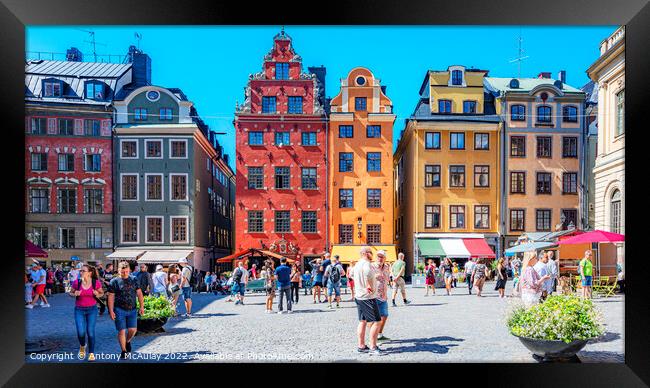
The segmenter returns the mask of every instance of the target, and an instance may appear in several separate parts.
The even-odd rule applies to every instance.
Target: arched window
[[[564,106],[563,109],[563,122],[578,122],[577,111],[577,107],[573,106]]]
[[[511,120],[514,121],[525,121],[525,106],[523,105],[512,105],[511,108]]]
[[[617,189],[612,193],[610,205],[610,228],[613,233],[620,233],[621,219],[621,202],[622,196],[620,191]]]
[[[542,123],[552,123],[551,114],[552,111],[550,106],[543,105],[537,107],[537,122]]]

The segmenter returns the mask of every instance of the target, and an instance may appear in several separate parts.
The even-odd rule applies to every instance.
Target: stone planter
[[[590,340],[577,340],[567,343],[557,340],[544,340],[521,337],[516,337],[533,353],[533,357],[539,362],[581,362],[576,355]]]
[[[425,276],[422,274],[413,274],[411,277],[411,284],[413,288],[424,288],[425,286]]]
[[[160,333],[165,331],[163,327],[166,323],[168,319],[166,316],[165,318],[143,319],[137,319],[137,325],[138,333]]]

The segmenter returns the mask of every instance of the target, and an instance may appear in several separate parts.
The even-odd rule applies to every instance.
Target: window
[[[89,120],[84,120],[84,134],[87,136],[100,136],[101,132],[101,122],[98,120],[93,120],[87,119]]]
[[[339,171],[342,172],[352,172],[353,170],[353,153],[339,153]]]
[[[84,213],[98,214],[103,213],[103,189],[84,189]]]
[[[30,204],[31,202],[30,211],[32,213],[49,213],[49,189],[43,188],[32,188],[29,193],[30,197]]]
[[[523,105],[511,105],[511,121],[524,121],[526,120],[525,115],[525,106]]]
[[[616,94],[616,126],[615,135],[618,136],[624,134],[625,130],[625,89]]]
[[[562,158],[578,158],[578,137],[562,137]]]
[[[31,170],[34,171],[47,171],[47,153],[31,153]]]
[[[69,172],[74,171],[74,154],[70,154],[62,153],[58,155],[58,171],[62,171]]]
[[[525,177],[526,173],[519,171],[510,172],[510,194],[525,194]]]
[[[563,173],[563,194],[577,194],[577,176],[578,174],[574,172],[566,172],[568,173]]]
[[[477,113],[476,110],[477,102],[475,101],[464,101],[463,104],[463,113],[468,114],[473,114]]]
[[[47,132],[47,119],[45,118],[32,118],[31,121],[31,134],[40,135],[45,135]]]
[[[147,109],[145,108],[135,108],[134,111],[134,119],[136,120],[143,121],[147,120]]]
[[[551,231],[551,216],[552,212],[551,209],[536,209],[536,231]]]
[[[280,80],[288,80],[289,78],[289,63],[276,63],[275,66],[275,79]]]
[[[380,138],[381,136],[381,126],[379,125],[368,125],[366,129],[367,129],[367,138]]]
[[[425,187],[441,187],[440,172],[440,165],[425,165]]]
[[[187,158],[187,141],[185,140],[171,140],[170,143],[171,154],[171,158]]]
[[[563,122],[571,122],[576,123],[578,122],[577,111],[578,111],[577,107],[573,106],[564,106],[563,109]]]
[[[381,242],[381,225],[379,224],[368,224],[366,227],[367,239],[367,243],[370,244],[380,244]]]
[[[316,146],[317,144],[317,136],[316,132],[303,132],[301,141],[303,146]]]
[[[339,208],[353,208],[353,190],[351,189],[339,189]]]
[[[538,172],[537,175],[537,194],[551,194],[551,173],[542,172]]]
[[[262,97],[262,113],[276,113],[277,109],[276,108],[276,97],[274,96],[266,96]]]
[[[562,209],[561,211],[564,216],[565,220],[563,224],[563,230],[567,230],[570,224],[574,227],[577,227],[577,210],[573,209]]]
[[[461,70],[453,70],[452,73],[452,85],[462,85],[462,78],[463,78]]]
[[[367,208],[381,208],[381,189],[367,189]]]
[[[367,101],[366,97],[355,97],[355,110],[358,111],[366,111],[367,109]]]
[[[188,183],[186,175],[178,175],[170,174],[171,188],[171,200],[177,200],[184,201],[188,200],[187,196],[188,192]]]
[[[465,206],[461,205],[450,205],[450,228],[465,228]]]
[[[131,175],[122,175],[122,191],[121,200],[137,200],[138,196],[138,174],[133,174]]]
[[[46,227],[34,227],[33,230],[33,239],[35,244],[41,248],[45,249],[49,248],[49,235],[48,228]]]
[[[439,205],[425,205],[425,228],[440,228],[440,222],[441,216],[440,211],[441,209]]]
[[[301,177],[302,189],[318,189],[317,182],[317,168],[302,168],[302,173]]]
[[[450,178],[450,187],[465,187],[465,166],[449,166]]]
[[[439,100],[438,105],[439,113],[451,113],[451,101],[449,100]]]
[[[302,233],[317,233],[317,218],[316,211],[302,211]]]
[[[474,149],[477,150],[489,150],[489,134],[487,133],[475,133],[474,136]]]
[[[99,154],[86,154],[84,157],[84,167],[85,171],[90,172],[100,172],[101,170],[101,155]]]
[[[526,157],[526,147],[525,143],[526,139],[524,136],[511,136],[510,141],[511,145],[510,154],[511,157]]]
[[[290,167],[275,167],[275,189],[290,189]]]
[[[163,178],[162,174],[158,175],[152,175],[146,174],[146,186],[147,184],[146,190],[147,194],[146,196],[146,200],[163,200],[162,182]]]
[[[86,98],[89,99],[99,100],[104,99],[104,84],[103,84],[96,82],[86,82],[85,86],[87,87],[85,88],[86,94]]]
[[[425,135],[425,148],[428,149],[440,149],[441,145],[440,139],[441,137],[440,132],[426,132]]]
[[[249,145],[263,145],[263,137],[264,133],[260,131],[253,131],[248,133],[248,139]]]
[[[94,249],[101,248],[102,246],[102,237],[101,228],[94,227],[90,227],[88,228],[87,229],[87,248]]]
[[[61,97],[62,95],[62,82],[60,81],[53,80],[51,81],[43,81],[43,97]]]
[[[146,154],[145,158],[162,158],[162,140],[145,140],[145,144]]]
[[[351,125],[339,125],[339,138],[353,138],[353,126]]]
[[[540,123],[550,123],[552,122],[551,113],[552,111],[550,106],[546,106],[542,105],[544,106],[538,106],[537,109],[537,122]]]
[[[146,217],[146,242],[150,243],[155,242],[162,243],[163,241],[162,237],[163,221],[163,217]]]
[[[616,189],[612,194],[610,204],[610,228],[611,232],[616,233],[621,233],[621,204],[622,196],[620,191]]]
[[[459,133],[453,132],[451,133],[450,134],[450,149],[461,149],[459,150],[465,149],[465,133],[461,132]]]
[[[510,209],[510,231],[524,231],[525,227],[525,209]]]
[[[58,189],[58,213],[69,214],[76,213],[76,189]]]
[[[67,136],[71,136],[74,135],[74,120],[72,119],[58,119],[58,123],[59,135]]]
[[[474,205],[475,227],[477,229],[487,229],[490,227],[489,210],[489,206],[485,205]]]
[[[548,136],[538,136],[537,139],[537,158],[552,158],[552,137]]]
[[[276,132],[275,135],[275,145],[280,146],[285,146],[290,145],[290,132],[282,131],[284,132]]]
[[[138,157],[137,146],[137,141],[130,141],[122,140],[121,143],[121,157],[126,159],[131,158],[136,158]]]
[[[172,120],[172,117],[173,113],[172,108],[160,108],[159,113],[159,119],[162,120]]]
[[[340,224],[339,227],[339,244],[352,244],[353,242],[353,225],[349,224]]]
[[[248,233],[258,233],[263,232],[263,211],[248,211]]]
[[[287,233],[291,231],[290,226],[290,211],[275,211],[275,233]]]
[[[288,99],[288,113],[291,114],[302,114],[303,112],[303,97],[301,96],[289,96]]]
[[[171,217],[172,237],[172,242],[188,242],[188,237],[187,226],[188,219],[184,217]]]
[[[489,166],[485,165],[478,165],[474,167],[474,187],[489,187]]]
[[[248,167],[248,189],[264,189],[264,182],[263,167]]]
[[[60,228],[60,237],[61,235],[60,244],[60,248],[64,248],[71,249],[75,248],[75,229],[73,228]]]
[[[367,171],[370,172],[377,172],[381,171],[381,153],[377,152],[371,152],[367,153]]]

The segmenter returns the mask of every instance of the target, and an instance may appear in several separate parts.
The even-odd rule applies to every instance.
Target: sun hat
[[[186,258],[180,258],[178,261],[178,263],[187,264],[188,262]]]
[[[163,266],[159,264],[156,266],[156,271],[163,270]]]

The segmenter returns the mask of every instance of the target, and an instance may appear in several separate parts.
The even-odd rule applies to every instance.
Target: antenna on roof
[[[140,50],[140,42],[142,38],[142,35],[140,33],[136,32],[135,31],[135,35],[134,33],[136,40],[137,38],[137,42],[138,50]]]
[[[518,78],[521,78],[521,62],[526,59],[530,57],[528,56],[523,56],[524,52],[522,45],[523,40],[521,26],[520,28],[519,35],[517,41],[518,39],[518,57],[515,59],[508,62],[511,63],[517,62],[518,64]]]
[[[94,63],[98,61],[97,60],[96,45],[107,46],[106,44],[96,42],[95,37],[95,33],[94,31],[79,29],[80,31],[88,33],[90,37],[90,41],[84,41],[84,42],[92,44],[93,48]]]

